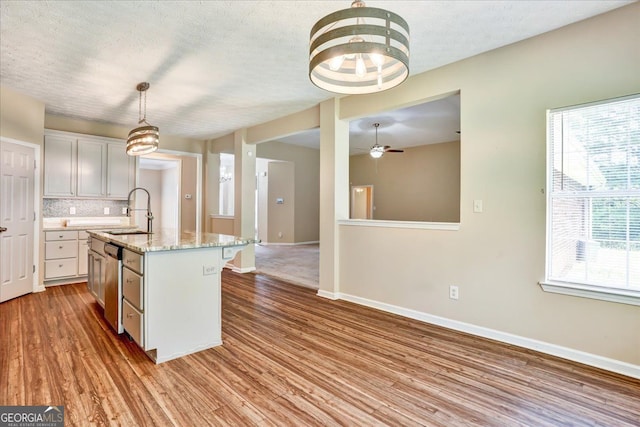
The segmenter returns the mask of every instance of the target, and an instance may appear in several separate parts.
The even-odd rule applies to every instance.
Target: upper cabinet
[[[46,131],[44,149],[44,197],[72,197],[126,199],[129,192],[135,186],[135,160],[125,153],[125,142],[115,139],[53,131]]]
[[[82,197],[106,197],[106,181],[105,179],[107,168],[106,144],[102,142],[95,142],[91,140],[78,139],[77,154],[77,196]]]
[[[44,158],[45,158],[44,167],[44,192],[45,196],[63,197],[71,197],[76,196],[76,188],[77,166],[76,158],[77,144],[75,138],[56,135],[45,135]]]
[[[108,166],[106,176],[106,185],[107,197],[114,198],[127,198],[130,190],[134,188],[135,181],[134,168],[135,161],[131,156],[127,155],[123,144],[111,143],[107,143],[107,162]]]

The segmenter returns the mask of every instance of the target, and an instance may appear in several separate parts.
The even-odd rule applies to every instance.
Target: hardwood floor
[[[83,284],[60,286],[0,304],[0,405],[65,405],[66,426],[107,425],[166,425],[301,426],[326,425],[368,426],[379,425],[406,426],[513,426],[517,425],[640,426],[640,381],[549,356],[339,301],[331,301],[315,296],[315,291],[259,275],[223,272],[223,346],[155,366],[127,337],[113,334]]]

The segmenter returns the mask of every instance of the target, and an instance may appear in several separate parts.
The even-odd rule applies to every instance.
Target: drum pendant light
[[[131,156],[137,156],[151,153],[158,149],[159,141],[159,129],[156,127],[149,124],[146,120],[146,92],[151,85],[147,82],[143,82],[138,84],[136,88],[139,92],[139,117],[138,124],[146,124],[130,131],[127,140],[126,153]],[[142,95],[144,92],[144,116],[142,113]]]
[[[313,84],[328,91],[343,94],[365,94],[389,89],[402,83],[409,76],[409,27],[406,21],[398,15],[383,9],[366,7],[364,1],[354,0],[349,9],[341,10],[328,15],[318,21],[313,27],[310,34],[309,65],[309,76]]]

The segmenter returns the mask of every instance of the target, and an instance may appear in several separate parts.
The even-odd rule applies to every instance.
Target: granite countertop
[[[80,231],[109,230],[120,229],[118,230],[129,229],[136,229],[137,227],[129,225],[79,225],[75,226],[43,226],[43,231],[63,231],[67,230],[72,231]]]
[[[106,231],[95,231],[89,230],[88,233],[102,240],[105,240],[132,250],[138,252],[149,252],[191,249],[215,247],[223,247],[242,246],[254,243],[259,243],[259,240],[253,239],[213,233],[178,232],[174,230],[162,230],[149,234],[115,235],[110,234]]]

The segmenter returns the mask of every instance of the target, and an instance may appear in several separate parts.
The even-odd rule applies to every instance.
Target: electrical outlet
[[[278,233],[278,238],[282,239],[281,238],[283,237],[283,233],[281,232]]]
[[[109,207],[105,207],[103,208],[103,212],[105,215],[109,215],[110,213],[110,209]]]
[[[459,298],[459,290],[458,286],[451,285],[449,291],[449,298],[454,300],[458,300]]]
[[[128,214],[127,213],[127,207],[122,207],[122,209],[121,213],[124,215]]]
[[[473,203],[473,209],[474,213],[482,213],[483,211],[483,201],[481,200],[474,200]]]
[[[75,215],[76,213],[76,208],[74,207],[70,207],[69,210],[69,214],[71,215]]]
[[[216,267],[214,266],[203,266],[203,274],[204,276],[208,275],[212,275],[216,273]]]

